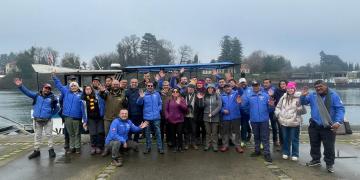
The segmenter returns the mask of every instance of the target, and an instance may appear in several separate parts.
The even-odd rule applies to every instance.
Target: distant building
[[[15,72],[19,71],[18,66],[17,68],[16,63],[17,62],[13,61],[8,63],[5,65],[5,74],[8,74],[12,72]]]
[[[250,68],[248,64],[241,64],[240,71],[241,72],[246,73],[244,74],[249,74],[250,72]]]

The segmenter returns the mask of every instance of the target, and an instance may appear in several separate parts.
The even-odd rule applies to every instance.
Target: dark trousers
[[[180,123],[175,123],[177,124],[168,123],[170,132],[168,132],[168,133],[171,138],[171,140],[174,144],[173,143],[175,149],[176,148],[182,148],[183,141],[182,132],[183,128],[183,124],[182,122]]]
[[[268,121],[264,122],[251,122],[251,124],[254,136],[255,146],[255,150],[256,152],[260,152],[260,143],[262,143],[264,147],[264,154],[270,154],[269,136],[269,125]]]
[[[142,123],[143,119],[142,115],[131,115],[130,118],[134,125],[138,126]],[[141,131],[140,132],[136,132],[136,133],[130,131],[128,135],[129,139],[129,140],[133,140],[134,142],[138,142]],[[131,136],[135,135],[134,136],[134,137]]]
[[[194,119],[196,123],[196,143],[199,144],[205,144],[206,130],[205,125],[203,119],[204,114],[203,111],[199,110],[199,112],[195,113]]]
[[[88,121],[88,126],[90,137],[91,146],[93,147],[97,147],[102,148],[104,147],[105,134],[104,129],[104,123],[103,119],[93,119],[89,118]]]
[[[165,134],[166,133],[168,133],[167,123],[165,117],[163,116],[161,116],[160,122],[160,126],[161,140],[162,138],[163,142],[167,142],[168,144],[169,140],[168,135],[166,135],[166,141],[164,140]]]
[[[277,119],[274,114],[274,112],[270,112],[269,115],[272,131],[272,135],[273,141],[274,143],[278,141],[279,139],[282,145],[282,134],[280,125]],[[279,132],[279,136],[278,134]]]
[[[234,120],[230,120],[224,121],[224,119],[221,123],[221,130],[222,142],[224,147],[228,147],[229,143],[229,139],[231,139],[233,143],[236,147],[240,146],[241,141],[240,138],[240,119],[236,119]],[[233,133],[235,134],[235,138],[233,140]]]
[[[310,141],[311,150],[310,148],[310,154],[313,160],[318,161],[320,161],[321,155],[321,142],[323,143],[324,155],[324,161],[325,161],[327,165],[332,165],[334,164],[335,156],[335,142],[336,136],[334,132],[329,128],[325,128],[322,126],[317,125],[314,121],[310,121],[310,126],[309,124],[308,130]]]
[[[250,141],[251,135],[251,130],[249,120],[250,119],[249,115],[244,113],[245,114],[241,114],[241,137],[242,141]]]
[[[206,133],[206,138],[207,146],[212,145],[213,149],[214,147],[217,148],[218,146],[218,139],[219,141],[218,134],[219,126],[219,122],[203,122],[205,123]]]
[[[112,142],[111,140],[108,146],[109,149],[111,149],[112,155],[112,159],[120,159],[122,158],[121,155],[120,151],[121,152],[126,151],[128,149],[132,148],[136,148],[136,147],[138,144],[136,142],[129,140],[125,143],[127,143],[127,148],[124,148],[124,144],[119,142],[120,141],[114,140]]]
[[[196,120],[195,122],[194,118],[185,117],[183,132],[184,132],[185,142],[186,145],[195,144],[196,144],[195,136],[196,134]]]

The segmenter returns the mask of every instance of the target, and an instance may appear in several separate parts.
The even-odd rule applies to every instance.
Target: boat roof
[[[72,74],[77,75],[75,74],[90,75],[103,75],[120,73],[123,71],[121,70],[85,70],[69,68],[52,66],[48,65],[40,64],[32,64],[32,66],[35,72],[42,74],[51,74],[54,69],[56,70],[56,73],[63,74]]]
[[[178,69],[184,68],[188,71],[197,70],[216,69],[223,69],[232,67],[237,65],[231,62],[220,62],[218,63],[212,63],[192,64],[186,64],[166,65],[162,65],[142,66],[128,66],[124,68],[124,71],[129,72],[147,72],[164,70],[167,71],[180,70]]]

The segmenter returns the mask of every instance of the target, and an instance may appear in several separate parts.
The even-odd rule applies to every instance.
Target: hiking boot
[[[48,150],[49,152],[49,157],[51,158],[55,158],[56,157],[56,153],[55,153],[53,148],[52,148]]]
[[[96,148],[95,147],[91,147],[90,153],[91,155],[95,155],[96,153]]]
[[[197,145],[195,143],[193,146],[193,149],[198,150],[199,149]]]
[[[265,161],[271,163],[272,163],[272,159],[270,155],[271,154],[265,154],[264,157]]]
[[[241,153],[245,152],[244,151],[241,147],[237,147],[235,148],[236,152]]]
[[[111,165],[118,167],[121,167],[122,165],[122,161],[118,159],[113,159],[111,163]]]
[[[160,154],[164,154],[164,149],[159,149],[158,152]]]
[[[183,148],[182,147],[178,147],[178,151],[181,153],[184,152]]]
[[[81,153],[81,149],[80,148],[76,148],[75,151],[76,154],[80,154]]]
[[[32,159],[40,156],[40,151],[38,150],[34,150],[33,153],[28,156],[28,159]]]
[[[98,147],[96,147],[95,150],[96,154],[101,154],[102,153],[102,149]]]
[[[334,169],[333,165],[326,165],[326,168],[329,173],[334,173]]]
[[[184,148],[186,150],[190,149],[189,148],[189,145],[185,145]]]
[[[253,157],[257,157],[261,155],[261,152],[259,151],[255,151],[251,153],[250,156]]]
[[[229,150],[229,148],[227,147],[224,147],[220,148],[221,153],[222,152],[225,152]]]
[[[306,163],[306,166],[312,167],[317,166],[321,166],[321,162],[318,160],[311,160],[310,162]]]
[[[142,153],[144,154],[148,154],[152,151],[150,150],[152,149],[148,148]]]

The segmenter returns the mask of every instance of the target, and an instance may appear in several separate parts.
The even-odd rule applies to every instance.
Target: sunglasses
[[[153,87],[153,85],[147,85],[147,87]]]
[[[171,92],[173,93],[179,93],[179,91],[175,90],[173,91]]]

